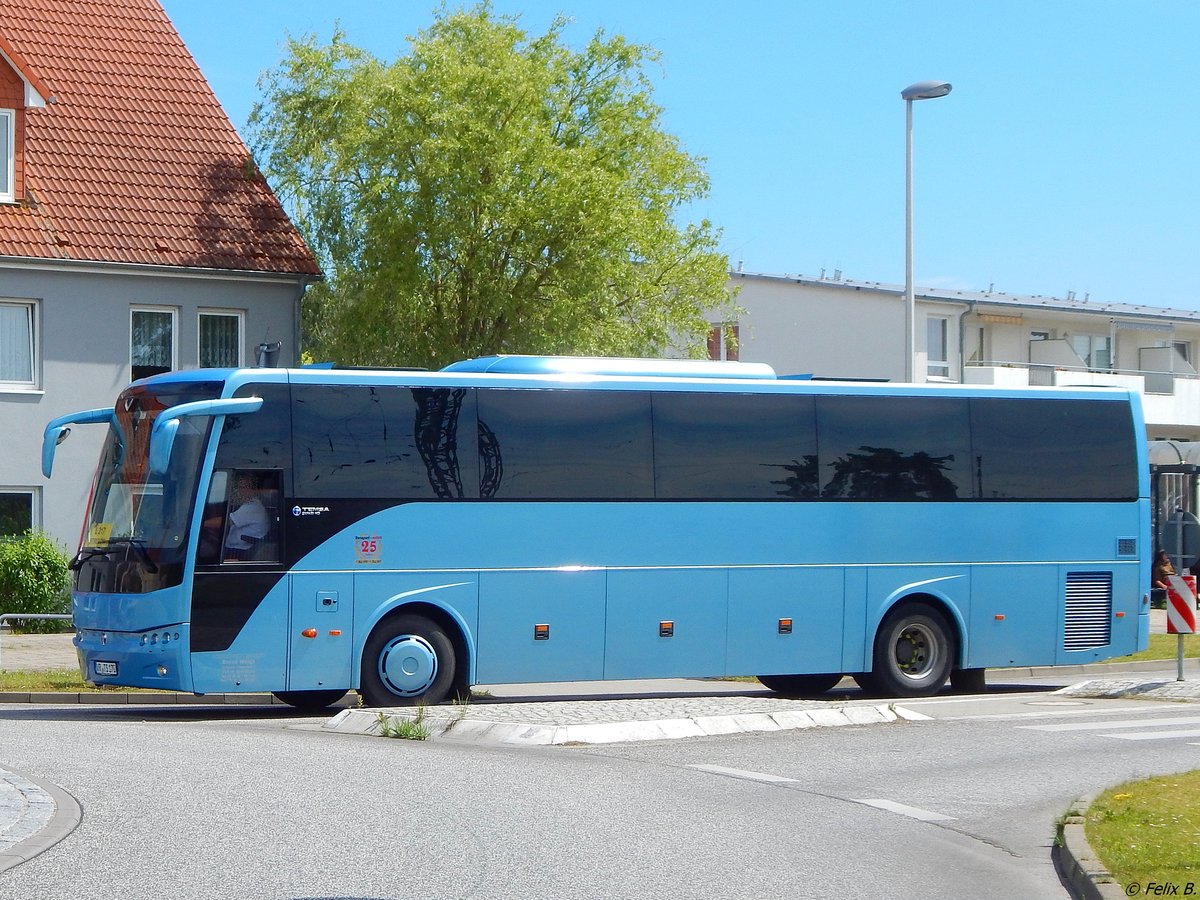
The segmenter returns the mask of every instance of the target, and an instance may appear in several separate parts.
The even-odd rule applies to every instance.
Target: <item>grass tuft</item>
[[[418,705],[413,716],[391,716],[383,712],[377,713],[376,718],[380,735],[384,737],[408,740],[414,740],[423,741],[429,738],[430,732],[424,721],[426,717],[426,708],[422,705]]]

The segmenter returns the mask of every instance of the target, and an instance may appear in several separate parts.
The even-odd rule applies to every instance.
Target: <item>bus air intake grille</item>
[[[1111,637],[1112,600],[1112,572],[1083,572],[1079,573],[1068,573],[1066,577],[1064,649],[1068,651],[1078,651],[1109,645]]]

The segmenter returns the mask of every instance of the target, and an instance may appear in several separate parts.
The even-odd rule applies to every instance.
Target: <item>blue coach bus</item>
[[[454,364],[439,372],[268,368],[174,372],[136,381],[110,407],[61,417],[47,425],[42,466],[49,476],[56,446],[74,424],[101,423],[108,429],[76,558],[73,611],[82,675],[94,683],[212,693],[267,691],[296,706],[319,708],[356,689],[370,706],[435,703],[474,684],[753,674],[782,694],[817,695],[849,673],[870,691],[889,696],[928,696],[946,684],[981,684],[983,668],[1087,662],[1138,651],[1148,644],[1148,470],[1140,405],[1134,392],[1091,388],[1006,389],[785,380],[754,364],[493,356]]]

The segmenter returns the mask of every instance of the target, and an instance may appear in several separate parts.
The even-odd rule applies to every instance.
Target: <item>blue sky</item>
[[[707,158],[711,196],[688,210],[688,219],[708,218],[723,230],[723,249],[747,271],[814,276],[839,270],[850,279],[902,283],[904,267],[904,86],[925,79],[947,80],[955,87],[948,97],[914,104],[916,281],[921,286],[1056,296],[1199,309],[1200,288],[1194,275],[1200,252],[1200,6],[1192,0],[986,0],[946,4],[900,0],[686,0],[494,0],[495,11],[516,15],[531,33],[542,33],[559,11],[572,19],[566,40],[579,47],[598,27],[659,49],[663,62],[653,73],[666,124],[690,153]],[[407,38],[431,23],[434,0],[161,0],[236,127],[243,132],[261,72],[279,63],[287,34],[328,37],[338,21],[351,42],[389,60],[407,51]]]

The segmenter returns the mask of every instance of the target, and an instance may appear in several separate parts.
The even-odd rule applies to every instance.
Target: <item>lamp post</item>
[[[905,297],[906,338],[905,349],[905,381],[911,382],[915,381],[915,336],[916,324],[914,286],[913,210],[912,117],[913,101],[938,98],[949,94],[952,89],[951,83],[940,81],[923,81],[910,85],[900,93],[906,104],[906,252]]]

